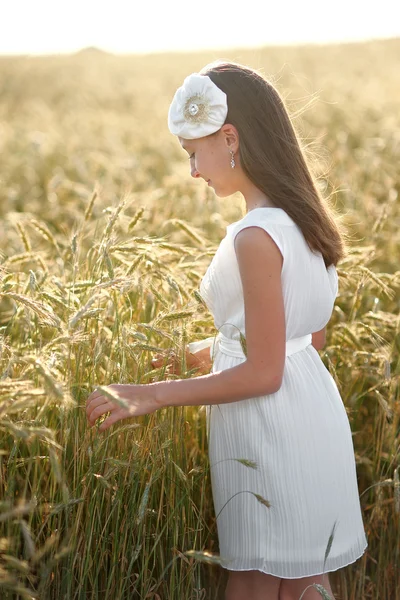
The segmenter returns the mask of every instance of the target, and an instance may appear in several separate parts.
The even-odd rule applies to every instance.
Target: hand
[[[113,384],[96,388],[88,397],[86,403],[86,414],[91,428],[97,419],[108,412],[110,414],[99,427],[99,431],[103,431],[107,429],[115,423],[123,419],[135,416],[139,416],[155,412],[160,406],[157,402],[155,389],[152,385],[120,384]]]
[[[212,365],[210,357],[210,352],[209,348],[206,348],[193,354],[189,352],[188,348],[186,346],[186,365],[188,370],[193,369],[197,369],[198,372],[202,374],[209,374]],[[181,375],[181,362],[173,351],[169,355],[165,356],[159,354],[153,359],[151,361],[153,368],[158,368],[166,364],[169,373],[172,373],[177,375]]]
[[[160,368],[165,366],[168,373],[171,373],[177,375],[181,375],[181,362],[178,358],[175,352],[172,350],[165,354],[158,354],[151,360],[151,364],[154,369]]]

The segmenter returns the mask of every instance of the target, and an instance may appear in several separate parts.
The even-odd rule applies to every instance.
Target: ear
[[[239,147],[239,135],[237,130],[235,126],[227,123],[222,126],[221,131],[223,134],[225,143],[229,150],[233,150],[234,153],[236,153]]]

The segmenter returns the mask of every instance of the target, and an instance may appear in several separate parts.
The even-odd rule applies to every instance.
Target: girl
[[[86,401],[90,426],[104,413],[111,413],[98,429],[103,431],[122,418],[146,414],[168,406],[206,405],[210,470],[222,566],[229,570],[225,600],[298,600],[305,589],[304,600],[321,599],[313,583],[322,585],[333,597],[327,573],[356,561],[367,547],[359,499],[353,443],[347,414],[336,385],[317,352],[325,343],[325,332],[338,291],[337,263],[345,254],[344,240],[332,212],[319,193],[281,97],[271,83],[254,70],[240,64],[218,61],[187,77],[174,96],[168,114],[169,128],[189,155],[192,176],[203,178],[221,198],[240,191],[246,201],[246,216],[230,225],[201,283],[200,293],[211,311],[219,335],[188,346],[190,351],[200,350],[202,358],[196,362],[204,369],[204,353],[213,361],[211,372],[192,379],[159,382],[147,385],[108,385],[124,402],[115,403],[95,390]]]

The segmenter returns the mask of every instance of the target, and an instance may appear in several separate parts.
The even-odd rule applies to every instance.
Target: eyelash
[[[195,153],[194,153],[190,156],[189,156],[188,160],[189,160],[195,156]]]

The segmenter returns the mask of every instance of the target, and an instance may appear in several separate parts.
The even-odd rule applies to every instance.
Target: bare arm
[[[312,333],[312,345],[318,350],[322,350],[325,344],[326,340],[326,328],[325,326],[322,330]]]
[[[221,404],[274,393],[281,387],[285,357],[285,324],[283,298],[281,282],[282,256],[274,241],[266,232],[258,227],[244,228],[237,234],[235,246],[244,294],[247,359],[235,367],[190,379],[158,382],[149,385],[155,386],[155,393],[159,407],[174,406],[187,406]]]

